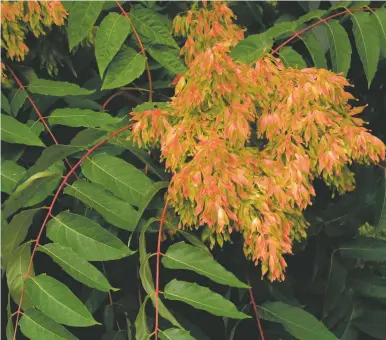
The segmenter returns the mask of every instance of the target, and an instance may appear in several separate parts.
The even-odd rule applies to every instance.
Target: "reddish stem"
[[[46,225],[51,216],[52,211],[61,191],[67,182],[70,177],[74,172],[89,155],[102,145],[115,136],[132,127],[132,124],[131,124],[113,132],[107,137],[96,144],[86,152],[84,156],[73,166],[64,178],[61,183],[57,190],[49,207],[45,218],[42,224],[39,232],[37,236],[36,240],[34,240],[35,244],[32,251],[27,271],[25,275],[26,278],[30,277],[30,274],[34,257],[41,238]],[[16,340],[16,336],[18,328],[19,319],[21,312],[24,294],[24,287],[21,292],[21,296],[19,302],[17,312],[16,311],[17,316],[16,320],[14,333],[13,340]]]
[[[254,298],[252,290],[252,286],[251,286],[249,278],[247,278],[247,282],[250,287],[249,290],[250,299],[254,310],[256,320],[260,334],[261,340],[265,340],[265,339],[260,319],[258,316],[257,305]]]
[[[159,322],[159,293],[160,293],[159,289],[160,267],[161,244],[162,234],[162,229],[168,204],[168,200],[166,200],[162,213],[160,220],[158,235],[157,249],[156,256],[156,286],[155,290],[156,302],[155,310],[156,308],[155,315],[155,330],[154,328],[155,340],[159,339],[158,338]]]
[[[147,59],[145,49],[139,36],[129,16],[118,1],[116,0],[115,2],[120,9],[122,13],[128,20],[131,27],[140,47],[141,51],[143,55],[146,59],[145,65],[146,65],[147,72],[149,84],[149,102],[152,102],[152,90],[153,86],[151,77],[151,73],[149,65],[147,61]]]
[[[109,104],[114,98],[122,95],[127,97],[133,101],[137,104],[142,104],[142,101],[137,98],[134,96],[124,91],[120,91],[112,95],[108,98],[107,99],[104,103],[102,107],[102,111],[103,109],[104,111]]]
[[[21,82],[20,80],[13,71],[11,67],[7,64],[6,66],[18,85],[21,90],[25,91],[27,98],[28,99],[39,118],[39,119],[42,123],[47,131],[54,142],[55,144],[59,144],[55,136],[46,122],[43,116],[33,100],[22,83]],[[72,167],[70,163],[66,157],[65,160],[69,168],[71,169]],[[76,178],[78,178],[77,174],[75,173]]]
[[[351,12],[347,8],[343,11],[329,16],[327,18],[321,19],[317,22],[308,26],[305,28],[297,32],[292,36],[277,47],[271,52],[271,56],[275,54],[282,48],[305,32],[314,27],[331,19]],[[351,9],[351,11],[362,11],[371,10],[371,8],[353,8],[355,9]]]

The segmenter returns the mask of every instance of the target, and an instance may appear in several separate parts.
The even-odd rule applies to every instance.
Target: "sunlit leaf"
[[[164,293],[165,298],[171,300],[175,300],[184,302],[194,307],[194,308],[204,310],[215,315],[238,319],[250,318],[250,316],[238,311],[234,304],[222,296],[205,287],[197,285],[197,284],[174,279],[165,286]]]
[[[23,106],[28,96],[26,91],[19,89],[12,91],[10,95],[10,103],[13,117],[17,117],[18,114],[20,110]]]
[[[276,24],[264,32],[264,34],[272,39],[275,39],[286,33],[295,33],[297,26],[296,22],[295,22],[289,21],[291,22],[281,22]]]
[[[99,15],[102,9],[104,1],[77,1],[79,2],[74,2],[70,9],[69,14],[67,31],[68,35],[69,45],[70,52],[75,46],[81,42],[88,36],[89,32],[93,26]]]
[[[118,53],[111,62],[107,68],[102,87],[102,90],[111,89],[127,85],[136,79],[141,76],[145,69],[146,58],[140,53],[131,48],[127,48],[123,51]]]
[[[159,332],[159,336],[161,340],[194,340],[196,339],[192,337],[188,331],[185,331],[180,329],[174,328],[169,328],[171,329],[163,330],[165,331],[161,330]]]
[[[67,286],[53,278],[45,274],[41,274],[33,278],[30,278],[25,281],[25,287],[26,293],[31,299],[34,304],[34,306],[46,315],[48,315],[56,322],[71,326],[80,327],[93,326],[91,325],[99,324],[93,318],[87,309],[82,303],[71,291]]]
[[[146,311],[145,312],[147,302],[149,298],[150,297],[146,296],[139,310],[137,317],[135,321],[135,330],[136,328],[135,339],[138,340],[148,340],[150,337],[150,332],[147,324]]]
[[[334,334],[329,331],[324,325],[311,314],[298,307],[291,306],[281,302],[269,302],[259,306],[259,313],[261,318],[271,321],[281,323],[289,333],[298,339],[332,340],[337,340]]]
[[[232,49],[231,54],[232,57],[245,63],[251,63],[258,60],[260,58],[266,53],[268,53],[273,43],[272,39],[268,36],[264,34],[257,34],[255,35],[251,35],[246,38],[242,40]]]
[[[377,30],[370,17],[369,13],[361,12],[355,12],[352,14],[353,30],[354,36],[358,52],[363,65],[368,83],[369,88],[376,72],[380,53],[380,39]]]
[[[90,180],[101,185],[112,192],[118,197],[136,206],[140,205],[142,199],[152,184],[152,182],[144,173],[122,159],[105,154],[99,154],[93,157],[90,157],[82,163],[82,170],[86,177]]]
[[[32,340],[74,340],[78,338],[71,334],[67,329],[50,318],[42,313],[35,309],[30,309],[25,311],[20,321],[20,328],[23,334],[27,337]]]
[[[15,162],[10,160],[6,160],[1,162],[1,192],[5,192],[5,193],[9,194],[13,191],[17,184],[22,178],[25,173],[26,170]]]
[[[107,66],[119,50],[124,42],[131,31],[130,24],[126,17],[117,13],[109,13],[103,20],[99,27],[96,35],[95,48],[95,55],[97,60],[100,76],[102,77]]]
[[[146,49],[154,59],[165,68],[171,74],[176,74],[185,73],[187,70],[187,68],[181,58],[180,60],[179,50],[172,48],[164,46],[150,46]]]
[[[35,146],[40,146],[44,147],[45,146],[41,140],[32,132],[30,128],[16,120],[16,119],[7,115],[1,114],[1,140],[10,143],[22,144],[26,145]]]
[[[137,211],[128,203],[118,198],[109,192],[105,190],[99,185],[94,183],[90,183],[83,179],[82,180],[78,180],[64,190],[65,193],[79,199],[84,203],[99,212],[104,217],[106,221],[120,228],[127,230],[133,230],[135,227],[135,221],[137,217]]]
[[[187,244],[183,242],[179,242],[170,246],[162,259],[162,262],[165,267],[171,269],[180,269],[191,270],[201,275],[203,275],[218,283],[234,287],[244,288],[248,288],[248,286],[242,282],[232,273],[228,271],[222,266],[208,253],[196,247]]]
[[[3,217],[7,218],[23,206],[29,205],[30,201],[33,200],[37,203],[49,195],[51,193],[44,190],[45,191],[40,191],[44,186],[46,184],[54,178],[56,177],[55,182],[58,180],[60,175],[55,172],[45,171],[36,174],[32,176],[24,182],[17,187],[13,192],[11,196],[5,201],[3,208]],[[52,189],[49,185],[48,189]]]
[[[2,91],[1,93],[1,111],[2,111],[10,115],[12,114],[11,110],[10,101],[9,103],[8,99]]]
[[[82,88],[76,84],[67,82],[54,81],[50,80],[42,79],[38,79],[29,84],[28,89],[30,92],[37,94],[62,97],[67,96],[87,95],[94,92],[94,90],[89,90]]]
[[[20,300],[22,290],[24,289],[26,276],[25,276],[28,271],[28,269],[31,257],[31,242],[26,242],[17,248],[12,254],[7,264],[6,273],[7,282],[10,293],[12,298],[17,305]],[[23,300],[22,308],[25,310],[31,308],[33,305],[31,300],[28,296],[24,295]],[[29,273],[29,276],[34,277],[34,268],[32,263]]]
[[[77,253],[73,252],[71,248],[65,247],[59,244],[53,243],[39,246],[38,250],[48,255],[65,271],[75,279],[84,284],[92,288],[95,288],[106,292],[113,289],[103,274],[86,260],[78,255]]]
[[[104,126],[110,124],[118,123],[122,119],[120,118],[114,117],[109,114],[104,112],[100,112],[86,109],[66,108],[64,109],[57,109],[52,112],[48,119],[50,124],[57,124],[64,125],[72,127],[97,127]]]
[[[157,14],[151,10],[143,7],[139,5],[135,5],[130,12],[130,17],[134,25],[140,36],[144,37],[149,43],[156,44],[164,45],[176,48],[178,48],[178,46],[174,40],[167,26],[162,22]]]
[[[145,236],[147,228],[152,224],[153,220],[151,218],[144,227],[141,232],[139,240],[139,250],[140,264],[140,268],[139,272],[143,288],[146,292],[152,301],[153,305],[156,306],[156,302],[155,289],[152,275],[149,263],[149,256],[146,249],[146,241]],[[164,318],[169,321],[175,326],[184,329],[175,318],[169,311],[165,306],[161,300],[158,301],[159,314]]]
[[[4,233],[1,240],[1,251],[2,267],[6,268],[9,258],[12,253],[26,237],[30,226],[36,213],[40,210],[38,209],[29,209],[21,212],[13,217],[7,228]]]
[[[83,258],[90,261],[99,261],[116,260],[131,255],[133,252],[121,241],[115,236],[95,222],[85,217],[67,212],[62,212],[58,215],[53,217],[47,225],[47,235],[49,239],[66,247],[69,247]]]

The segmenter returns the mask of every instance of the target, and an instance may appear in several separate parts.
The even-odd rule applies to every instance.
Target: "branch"
[[[260,334],[261,340],[265,340],[264,334],[263,331],[261,324],[260,319],[258,316],[257,305],[254,298],[252,290],[252,286],[251,286],[249,278],[247,278],[247,284],[250,286],[249,291],[250,298],[254,311],[256,320]]]
[[[49,207],[45,218],[42,224],[39,232],[36,239],[33,241],[35,244],[32,251],[27,271],[25,275],[26,279],[30,277],[30,274],[32,267],[33,260],[41,238],[46,225],[51,216],[52,211],[61,191],[66,184],[69,178],[87,157],[98,148],[112,138],[126,130],[130,129],[133,125],[131,124],[113,132],[107,137],[102,140],[96,144],[86,152],[84,156],[76,163],[66,175],[63,179],[55,194],[51,203]],[[24,294],[24,289],[23,287],[21,294],[16,314],[17,314],[14,333],[13,340],[16,340],[16,336],[22,307]]]
[[[292,41],[300,36],[300,35],[316,26],[322,23],[326,23],[329,20],[334,18],[351,12],[347,9],[344,10],[344,11],[331,15],[326,18],[322,19],[322,18],[317,22],[297,32],[292,36],[277,47],[271,52],[271,55],[277,54],[280,49],[285,46]],[[357,8],[351,9],[352,12],[353,11],[366,11],[370,10],[371,11],[373,9],[366,7],[368,8]]]
[[[115,2],[120,9],[122,13],[128,20],[131,27],[140,47],[141,51],[143,55],[146,59],[145,65],[146,65],[147,72],[149,84],[149,102],[152,102],[152,87],[153,87],[150,68],[147,59],[145,49],[139,36],[129,16],[118,1],[116,0]]]
[[[43,116],[33,100],[20,80],[13,71],[11,67],[7,64],[6,66],[18,85],[20,89],[26,93],[28,99],[36,113],[39,119],[42,123],[54,142],[54,143],[58,145],[59,144],[55,136],[46,122]],[[70,163],[67,158],[64,158],[69,168],[72,169],[72,167]],[[78,178],[77,174],[75,172],[74,175]]]

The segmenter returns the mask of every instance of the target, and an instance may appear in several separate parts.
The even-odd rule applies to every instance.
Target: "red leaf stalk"
[[[152,102],[152,89],[153,85],[152,84],[151,73],[149,65],[147,61],[147,59],[145,49],[139,36],[128,14],[127,13],[123,8],[119,2],[120,1],[115,1],[117,5],[120,9],[122,13],[128,20],[131,27],[140,47],[141,51],[143,55],[146,59],[146,64],[145,62],[148,77],[149,85],[149,102]]]
[[[256,320],[260,334],[261,340],[265,340],[265,339],[261,323],[259,316],[258,317],[257,305],[254,298],[253,294],[252,289],[249,278],[247,280],[248,285],[250,286],[249,291],[250,298],[254,311]]]
[[[53,199],[49,207],[45,218],[42,224],[39,232],[36,239],[33,241],[35,244],[32,251],[30,260],[27,271],[25,275],[27,279],[30,274],[34,257],[41,238],[44,230],[47,223],[50,218],[52,211],[61,191],[66,184],[69,178],[87,157],[98,148],[112,138],[126,130],[130,129],[133,125],[129,125],[113,132],[107,137],[96,144],[86,152],[84,156],[73,166],[63,179],[53,198]],[[17,316],[16,320],[14,333],[13,340],[16,340],[16,337],[23,300],[24,294],[24,287],[21,292],[21,296],[19,302],[17,312],[16,311]]]

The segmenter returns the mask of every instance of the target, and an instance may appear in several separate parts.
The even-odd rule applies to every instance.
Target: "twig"
[[[261,340],[265,340],[265,339],[260,319],[258,316],[257,305],[254,298],[252,290],[252,286],[251,286],[249,278],[247,278],[247,282],[250,287],[249,290],[250,299],[254,310],[256,320],[260,334]]]
[[[331,15],[326,18],[322,18],[317,22],[308,26],[305,28],[297,32],[292,36],[277,47],[271,52],[271,55],[277,54],[280,49],[285,46],[292,41],[297,38],[302,34],[312,28],[322,23],[326,23],[329,20],[334,18],[351,12],[347,9],[344,10],[344,11]],[[368,8],[356,8],[350,10],[352,11],[364,11],[371,10],[371,8],[366,7]]]

